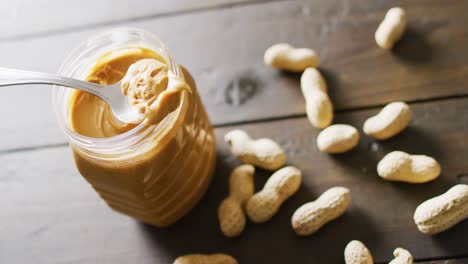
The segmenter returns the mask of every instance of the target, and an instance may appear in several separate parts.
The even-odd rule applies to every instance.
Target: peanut
[[[228,237],[235,237],[241,234],[244,229],[246,222],[246,217],[244,213],[244,208],[246,203],[254,193],[254,185],[253,176],[256,169],[251,165],[242,165],[235,168],[230,176],[229,185],[229,196],[223,200],[218,209],[218,216],[221,230],[224,235]]]
[[[284,151],[277,143],[270,139],[264,138],[253,140],[245,131],[239,130],[234,130],[227,133],[224,138],[230,147],[231,153],[244,163],[250,164],[269,170],[275,170],[283,166],[286,162],[286,156]]]
[[[319,58],[315,51],[311,49],[305,48],[295,48],[288,44],[284,43],[280,43],[272,46],[265,51],[264,58],[265,65],[269,65],[275,68],[297,72],[301,72],[308,67],[317,67],[319,64]]]
[[[385,156],[382,160],[379,161],[377,168],[378,175],[383,178],[390,181],[400,181],[410,183],[424,183],[433,180],[439,176],[441,172],[441,168],[438,162],[431,157],[423,155],[411,155],[402,151],[393,151]]]
[[[305,204],[298,208],[294,213],[291,220],[292,226],[297,235],[305,236],[313,234],[315,232],[327,223],[341,216],[347,209],[350,203],[351,197],[349,189],[342,187],[333,187],[324,192],[317,200]]]
[[[393,253],[395,257],[389,264],[413,264],[413,258],[411,254],[408,250],[401,248],[396,248]]]
[[[300,80],[301,89],[306,101],[306,112],[309,120],[311,124],[315,127],[320,128],[324,128],[330,125],[333,119],[333,106],[331,101],[327,93],[327,86],[325,81],[320,73],[317,69],[309,67],[303,73]]]
[[[376,115],[366,120],[364,124],[363,129],[366,134],[375,138],[381,140],[387,139],[399,133],[406,128],[409,124],[412,118],[412,114],[411,110],[407,104],[403,102],[394,102],[387,105]]]
[[[208,255],[200,254],[188,254],[190,255],[185,255],[177,258],[174,262],[173,264],[238,264],[238,263],[232,256],[224,254],[212,254]]]
[[[360,138],[358,130],[352,126],[344,124],[337,124],[328,127],[319,133],[317,140],[317,145],[319,149],[324,152],[331,153],[342,153],[350,150],[355,147],[358,143]]]
[[[387,11],[384,19],[379,26],[375,34],[375,39],[378,45],[382,48],[387,49],[391,49],[394,45],[402,36],[405,30],[407,21],[405,12],[402,8],[398,7],[394,7]]]
[[[246,211],[249,218],[252,222],[259,223],[268,221],[277,212],[284,201],[297,192],[301,184],[302,174],[300,170],[292,166],[287,166],[277,171],[269,178],[261,191],[253,195],[249,200],[246,207]]]
[[[347,245],[344,252],[345,259],[345,263],[348,264],[373,264],[373,258],[370,252],[366,246],[361,242],[357,240],[351,240]]]
[[[443,194],[428,200],[419,205],[415,211],[414,216],[414,220],[419,230],[425,234],[437,234],[450,228],[460,222],[468,218],[468,185],[464,184],[458,184],[453,187]]]

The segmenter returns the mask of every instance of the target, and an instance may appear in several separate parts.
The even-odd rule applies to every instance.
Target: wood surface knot
[[[224,102],[230,105],[234,106],[238,106],[243,104],[254,96],[258,90],[259,86],[259,81],[257,77],[251,74],[247,73],[248,74],[242,74],[233,78],[227,85],[224,89]]]

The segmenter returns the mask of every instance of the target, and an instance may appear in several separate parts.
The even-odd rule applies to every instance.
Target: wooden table
[[[396,246],[407,248],[420,263],[468,263],[468,220],[439,235],[429,236],[419,233],[412,219],[416,206],[430,197],[440,194],[457,183],[468,183],[468,23],[468,1],[442,0],[391,1],[358,0],[300,1],[208,0],[158,1],[147,7],[148,1],[113,0],[97,1],[27,1],[1,2],[0,29],[0,66],[54,72],[70,50],[93,33],[117,26],[139,27],[155,33],[167,44],[178,62],[187,66],[194,75],[204,102],[216,129],[218,148],[218,163],[212,185],[198,206],[180,222],[167,229],[156,229],[110,210],[77,172],[65,137],[58,128],[50,106],[48,87],[17,87],[3,90],[0,99],[1,126],[0,149],[0,263],[171,263],[179,254],[225,252],[236,256],[240,263],[343,263],[343,249],[349,240],[358,239],[368,245],[377,263],[388,263]],[[303,184],[299,192],[285,203],[278,214],[268,223],[257,225],[249,223],[243,235],[235,239],[227,239],[220,234],[216,214],[218,204],[226,195],[228,174],[239,162],[230,155],[222,138],[232,128],[242,128],[256,137],[269,137],[278,141],[287,151],[289,163],[303,170]],[[358,147],[349,153],[331,156],[318,151],[314,141],[319,131],[309,124],[305,115],[303,98],[298,85],[299,75],[278,72],[263,65],[263,51],[276,42],[288,42],[294,45],[315,48],[322,58],[320,70],[324,73],[336,111],[335,123],[348,123],[361,129],[364,119],[378,112],[388,101],[405,100],[414,110],[414,118],[409,128],[395,138],[380,142],[363,135]],[[301,203],[313,200],[331,186],[346,186],[352,190],[352,205],[345,214],[310,237],[298,238],[290,228],[290,216]],[[435,157],[443,166],[442,176],[434,182],[418,185],[385,182],[376,175],[376,163],[387,153],[396,149]],[[388,9],[397,4],[408,11],[409,29],[391,53],[377,47],[372,35]],[[255,177],[258,190],[270,174],[260,170]]]

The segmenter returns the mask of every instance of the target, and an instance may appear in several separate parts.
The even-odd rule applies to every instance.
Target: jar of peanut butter
[[[202,104],[192,77],[186,69],[176,64],[162,42],[152,34],[138,29],[128,28],[118,28],[90,38],[71,53],[58,71],[62,75],[103,84],[114,84],[122,79],[131,65],[144,59],[153,59],[162,63],[169,73],[186,83],[190,89],[184,90],[165,105],[164,116],[157,122],[143,122],[136,124],[124,124],[114,118],[108,106],[96,96],[81,91],[60,87],[54,90],[52,98],[54,108],[59,125],[68,137],[77,167],[80,173],[106,202],[113,209],[155,226],[162,227],[172,224],[189,212],[201,198],[209,185],[216,161],[216,145],[212,127]],[[160,85],[167,85],[167,80],[161,78]],[[147,94],[144,90],[141,98],[146,98]]]

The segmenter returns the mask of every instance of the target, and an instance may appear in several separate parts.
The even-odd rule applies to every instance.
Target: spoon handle
[[[44,73],[40,72],[26,71],[14,69],[4,68],[0,67],[0,87],[7,86],[21,85],[36,84],[47,84],[58,85],[76,89],[88,92],[93,94],[103,99],[107,99],[107,96],[102,93],[104,86],[92,83],[71,78],[64,77],[56,74]]]

